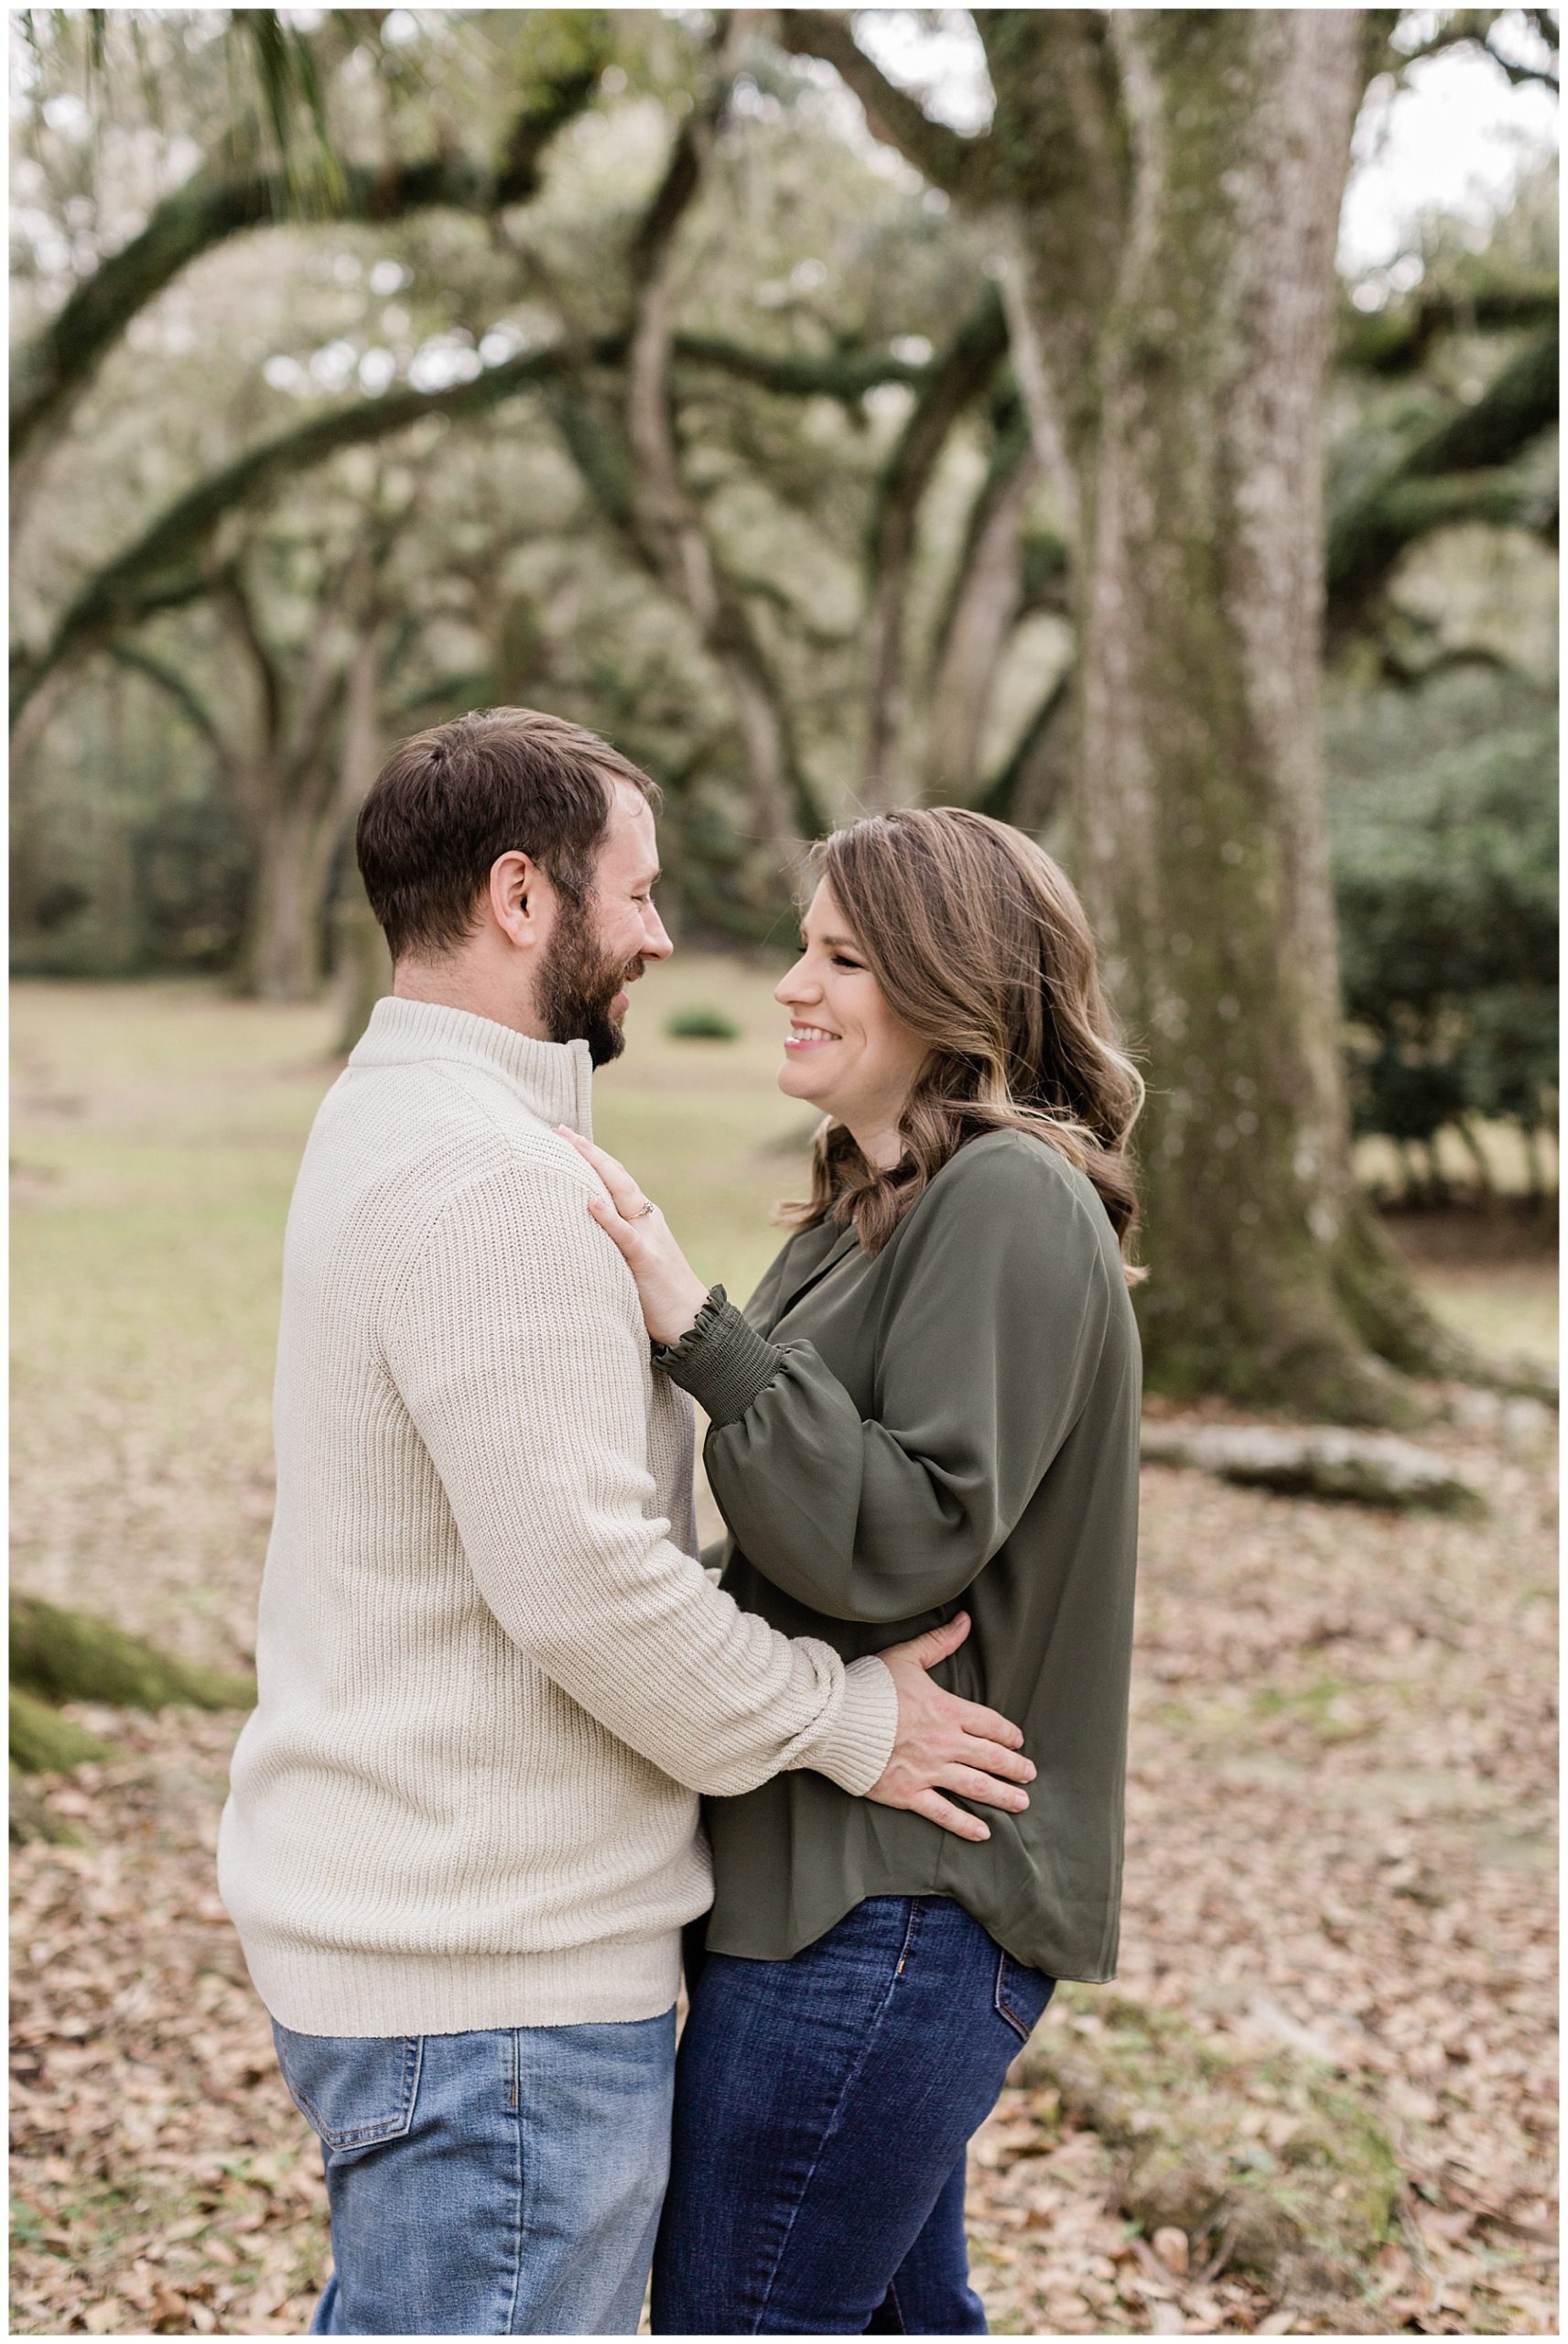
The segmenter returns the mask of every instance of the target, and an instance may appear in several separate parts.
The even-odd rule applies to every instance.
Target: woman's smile
[[[793,1055],[800,1055],[819,1049],[840,1039],[840,1036],[826,1028],[794,1021],[784,1038],[784,1047]]]
[[[827,884],[821,883],[804,917],[801,956],[775,990],[775,998],[790,1015],[777,1082],[786,1095],[802,1099],[846,1126],[869,1161],[896,1163],[903,1149],[897,1128],[903,1106],[926,1053],[925,1045],[903,1026],[883,996]]]

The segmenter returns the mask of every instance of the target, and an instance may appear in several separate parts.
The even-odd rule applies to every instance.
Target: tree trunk
[[[1023,584],[1021,535],[1024,511],[1039,469],[1032,451],[1026,450],[1011,469],[982,491],[983,508],[976,516],[966,566],[944,633],[927,711],[924,793],[926,804],[973,804],[979,787],[982,736],[999,665],[1022,603]]]
[[[1152,1078],[1138,1144],[1150,1279],[1140,1301],[1151,1383],[1348,1417],[1398,1414],[1392,1379],[1368,1355],[1339,1298],[1336,1264],[1360,1210],[1352,1183],[1318,743],[1323,536],[1322,397],[1332,332],[1336,230],[1363,67],[1359,16],[1342,11],[1129,12],[1112,20],[1129,145],[1128,211],[1118,280],[1094,332],[1099,398],[1087,405],[1065,373],[1079,351],[1054,331],[1043,273],[1025,271],[1025,296],[1078,493],[1075,858],[1119,1010]]]
[[[385,937],[372,911],[355,865],[350,871],[345,897],[340,902],[335,928],[335,973],[341,1010],[338,1041],[341,1052],[349,1053],[362,1037],[376,1002],[393,991],[393,965]],[[382,764],[383,741],[379,706],[381,628],[370,627],[356,647],[349,676],[340,778],[340,802],[344,824],[356,817]]]
[[[336,807],[325,809],[283,797],[281,782],[269,776],[245,794],[261,807],[250,828],[255,875],[240,972],[239,990],[246,996],[290,1003],[314,998],[321,989],[327,891],[333,849],[341,833],[341,817]]]

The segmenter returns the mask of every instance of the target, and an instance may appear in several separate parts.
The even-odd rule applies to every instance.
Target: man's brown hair
[[[591,892],[596,856],[607,831],[616,780],[632,784],[657,812],[658,788],[642,770],[588,729],[539,711],[503,707],[467,714],[404,741],[389,757],[365,799],[355,832],[358,862],[371,906],[395,958],[438,955],[462,943],[475,929],[477,907],[495,860],[511,851],[526,853],[569,901],[580,906]]]

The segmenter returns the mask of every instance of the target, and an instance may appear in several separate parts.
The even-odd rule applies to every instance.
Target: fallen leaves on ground
[[[1352,2088],[1386,2132],[1400,2176],[1393,2228],[1364,2273],[1358,2317],[1366,2333],[1555,2333],[1555,1666],[1553,1419],[1531,1405],[1451,1394],[1458,1421],[1422,1435],[1487,1490],[1490,1512],[1480,1525],[1271,1499],[1165,1468],[1146,1470],[1119,1996],[1189,2025],[1244,2078],[1283,2051]],[[1053,2092],[1011,2089],[976,2143],[970,2205],[978,2265],[993,2326],[1015,2332],[1315,2332],[1311,2309],[1197,2264],[1184,2276],[1134,2236],[1122,2210],[1129,2158],[1063,2114]],[[1235,2130],[1267,2174],[1288,2171],[1267,2110],[1238,2089]],[[1165,2104],[1148,2115],[1180,2131],[1183,2111]],[[1036,2043],[1068,2018],[1053,2010]]]
[[[1236,2078],[1233,2134],[1262,2188],[1289,2176],[1292,2116],[1276,2084],[1281,2066],[1351,2089],[1387,2137],[1399,2172],[1393,2226],[1359,2273],[1358,2320],[1368,2333],[1552,2333],[1552,1653],[1550,1425],[1487,1409],[1443,1438],[1490,1493],[1488,1519],[1475,1525],[1285,1502],[1162,1468],[1147,1473],[1119,1998],[1179,2025]],[[121,1754],[46,1785],[49,1807],[86,1844],[24,1847],[15,1860],[14,2326],[22,2332],[299,2333],[327,2263],[324,2198],[314,2144],[289,2103],[212,1878],[212,1849],[234,1719],[71,1710]],[[1095,2131],[1054,2086],[1011,2087],[974,2144],[970,2202],[976,2274],[995,2328],[1004,2332],[1312,2333],[1314,2313],[1170,2220],[1146,2237],[1128,2214],[1129,2150]],[[1116,2002],[1087,1989],[1059,1998],[1034,2046],[1066,2028],[1089,2044]],[[1181,2135],[1184,2096],[1165,2089],[1147,2117]]]
[[[78,1848],[30,1844],[13,1854],[13,2329],[27,2333],[297,2334],[305,2331],[327,2258],[325,2198],[317,2147],[292,2107],[276,2067],[268,2024],[249,1982],[212,1877],[216,1824],[237,1720],[169,1710],[155,1718],[76,1707],[70,1715],[113,1738],[121,1755],[49,1785],[48,1805],[86,1841]]]

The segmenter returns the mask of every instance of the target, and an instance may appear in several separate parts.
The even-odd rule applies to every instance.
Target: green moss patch
[[[1218,2044],[1172,2014],[1118,1997],[1068,1988],[1019,2063],[1018,2078],[1030,2088],[1052,2092],[1062,2115],[1091,2129],[1119,2154],[1119,2206],[1148,2235],[1170,2226],[1187,2233],[1196,2263],[1247,2272],[1299,2303],[1312,2296],[1347,2312],[1362,2294],[1393,2221],[1399,2179],[1392,2146],[1368,2104],[1328,2067],[1280,2051],[1254,2056]]]

